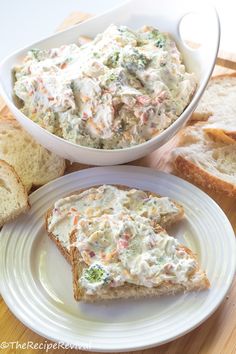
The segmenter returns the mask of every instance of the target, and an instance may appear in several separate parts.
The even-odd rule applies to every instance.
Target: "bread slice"
[[[204,130],[204,124],[196,124],[198,125],[188,127],[183,130],[180,138],[179,147],[174,150],[173,153],[175,167],[179,175],[198,185],[218,192],[222,192],[231,197],[236,197],[236,144],[227,144],[219,140],[212,139]]]
[[[156,297],[162,295],[174,294],[187,291],[202,290],[209,288],[210,284],[205,273],[200,268],[197,260],[192,251],[182,245],[175,239],[167,234],[160,226],[156,226],[153,230],[157,238],[156,248],[161,247],[161,243],[166,240],[171,243],[171,251],[166,246],[166,259],[165,255],[160,258],[156,258],[155,263],[152,257],[151,265],[147,260],[148,266],[155,266],[162,257],[162,263],[160,270],[162,280],[155,273],[153,283],[145,285],[143,284],[146,280],[142,273],[140,278],[132,273],[134,269],[129,267],[130,263],[124,267],[122,261],[122,256],[119,255],[119,243],[115,244],[117,246],[115,255],[111,262],[108,263],[100,259],[99,266],[96,261],[91,263],[91,258],[85,256],[81,250],[82,246],[78,246],[78,240],[80,240],[79,245],[81,245],[81,235],[79,230],[72,232],[71,237],[71,251],[74,297],[76,301],[95,302],[99,302],[105,300],[150,297]],[[96,278],[91,277],[92,288],[82,281],[86,278],[87,272],[97,268],[108,270],[108,275],[101,286],[96,287]],[[175,266],[181,268],[183,277],[179,279],[173,275],[179,273],[172,270]],[[184,270],[182,266],[183,258],[188,260],[191,264],[190,268]],[[113,278],[111,269],[115,265],[120,271]],[[147,234],[143,234],[145,235],[138,241],[144,244],[147,239]],[[101,244],[100,253],[106,252],[106,245]],[[177,252],[182,252],[182,258],[176,260]],[[122,274],[129,274],[123,280],[123,282],[120,281]],[[132,233],[131,243],[136,236],[135,233]],[[93,241],[89,241],[89,246],[94,247]],[[132,243],[129,250],[132,253]],[[113,279],[119,279],[120,284]],[[150,276],[147,281],[150,282]],[[150,234],[150,227],[148,231]]]
[[[16,120],[3,117],[0,121],[0,158],[8,162],[15,169],[26,189],[29,192],[32,186],[40,186],[64,174],[65,167],[65,160],[50,152],[36,142],[19,124]]]
[[[71,262],[70,251],[70,242],[69,238],[74,226],[70,219],[69,215],[62,221],[64,225],[62,240],[57,234],[57,229],[51,230],[50,223],[52,218],[55,214],[55,210],[58,210],[56,203],[47,211],[45,218],[45,222],[46,228],[48,235],[55,243],[59,250],[69,263]],[[171,208],[169,212],[162,211],[162,214],[160,218],[159,223],[164,227],[170,227],[174,223],[181,219],[184,215],[184,211],[182,206],[176,202],[168,199],[167,207]],[[90,196],[95,194],[99,189],[104,188],[110,186],[94,186],[94,187],[86,189],[81,190],[73,193],[74,196],[84,196],[87,200],[88,203],[91,203]],[[164,203],[167,199],[160,196],[154,193],[146,191],[141,191],[146,199],[153,198],[151,197],[161,199]],[[118,185],[112,186],[119,190],[130,191],[135,190],[125,186]],[[106,201],[103,204],[104,213],[110,213],[106,209]],[[81,218],[83,216],[83,212],[80,210],[78,210]],[[71,205],[69,205],[67,212],[70,212]],[[69,196],[64,198],[66,199],[72,197]],[[109,203],[113,203],[112,199]],[[73,215],[70,216],[75,217]],[[58,226],[61,227],[61,225]]]
[[[6,161],[0,160],[0,226],[2,226],[6,223],[15,218],[22,213],[28,210],[29,206],[28,198],[27,193],[21,181],[15,171]]]
[[[219,75],[211,79],[207,88],[196,110],[193,114],[191,119],[194,121],[207,121],[204,129],[209,132],[217,138],[222,139],[226,141],[226,143],[232,143],[236,142],[236,74],[223,75]]]

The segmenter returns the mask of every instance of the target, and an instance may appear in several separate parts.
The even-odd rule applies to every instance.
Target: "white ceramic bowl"
[[[0,92],[12,112],[23,127],[40,143],[48,149],[71,161],[95,165],[111,165],[125,163],[140,158],[153,151],[165,143],[179,131],[187,121],[191,114],[194,110],[206,86],[214,67],[219,45],[220,33],[220,26],[218,17],[215,9],[203,1],[183,0],[179,2],[175,0],[132,0],[103,14],[88,20],[69,29],[46,38],[25,48],[20,50],[6,58],[0,65]],[[183,55],[184,61],[188,70],[196,73],[199,85],[191,102],[178,119],[168,128],[158,136],[142,144],[128,148],[111,150],[101,150],[77,145],[67,141],[52,134],[35,123],[24,115],[19,109],[16,102],[14,101],[12,68],[21,62],[27,51],[33,47],[44,48],[48,48],[57,47],[63,44],[67,44],[77,42],[79,35],[83,35],[93,37],[98,33],[104,31],[111,23],[127,25],[135,29],[140,27],[146,24],[158,27],[161,31],[165,31],[171,33]],[[183,17],[191,12],[200,14],[199,26],[206,24],[204,41],[199,49],[194,50],[186,46],[180,34],[180,24]]]

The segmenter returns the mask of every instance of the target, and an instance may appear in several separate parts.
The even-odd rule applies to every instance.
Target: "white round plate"
[[[27,326],[39,334],[49,339],[95,351],[111,352],[141,349],[162,344],[183,335],[197,326],[213,313],[222,301],[232,282],[236,261],[236,250],[233,230],[225,215],[215,202],[204,193],[190,184],[174,176],[143,167],[119,166],[111,167],[92,168],[70,174],[56,180],[39,189],[30,196],[31,210],[26,214],[2,229],[1,237],[0,266],[1,292],[5,301],[13,313]],[[44,215],[47,209],[59,198],[79,189],[103,183],[121,184],[152,191],[179,201],[184,206],[186,218],[169,231],[196,253],[201,266],[206,272],[211,283],[211,290],[150,299],[114,301],[96,304],[78,303],[73,299],[71,269],[45,232],[44,223]]]

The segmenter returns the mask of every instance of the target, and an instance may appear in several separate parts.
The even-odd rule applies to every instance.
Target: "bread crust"
[[[216,128],[208,126],[209,127],[203,127],[204,130],[213,140],[221,142],[228,145],[236,143],[236,133],[232,132],[228,132],[223,129],[219,128]]]
[[[234,132],[228,131],[222,128],[221,128],[207,127],[203,129],[215,139],[223,142],[227,144],[235,144],[236,142],[236,132]]]
[[[207,189],[212,190],[216,192],[222,192],[226,194],[230,197],[236,198],[236,186],[228,182],[224,181],[209,173],[205,170],[199,167],[192,162],[180,155],[178,155],[174,162],[176,170],[180,173],[180,175],[185,177],[188,181],[193,182]]]
[[[132,298],[157,297],[157,296],[175,294],[179,292],[187,291],[191,291],[207,289],[210,287],[210,283],[205,273],[205,272],[200,271],[199,264],[195,271],[200,272],[202,276],[199,282],[192,283],[190,279],[188,286],[184,286],[183,284],[172,284],[168,281],[164,281],[161,285],[151,288],[146,287],[127,283],[121,286],[105,289],[100,290],[98,293],[91,295],[85,293],[84,289],[80,286],[79,281],[81,275],[84,269],[88,267],[81,259],[80,253],[77,247],[73,245],[76,241],[76,233],[77,232],[73,231],[70,236],[71,248],[71,260],[72,264],[73,284],[74,297],[76,301],[82,301],[91,303],[100,301],[99,302],[107,300],[114,300],[124,298]],[[181,248],[191,256],[192,258],[196,259],[196,257],[191,250],[182,245],[181,244]],[[163,229],[160,226],[159,229]],[[194,272],[192,276],[196,273]]]
[[[63,246],[56,236],[55,236],[52,231],[51,233],[48,228],[49,220],[52,214],[53,208],[52,206],[46,213],[45,218],[45,225],[48,235],[58,248],[61,253],[70,264],[71,264],[71,257],[70,253],[67,248]],[[172,217],[167,215],[162,218],[162,222],[161,225],[166,228],[170,227],[171,225],[181,219],[184,215],[184,211],[183,207],[179,204],[177,202],[173,201],[176,207],[178,208],[179,212],[175,217],[173,215]],[[79,194],[91,188],[97,188],[101,186],[102,185],[94,185],[96,186],[92,186],[74,192],[68,195],[68,196],[76,194]],[[114,184],[113,186],[114,186],[122,190],[129,190],[133,188],[134,187],[126,187],[128,186]],[[149,191],[143,191],[149,194],[147,195],[150,196],[154,196],[159,197],[161,196],[157,194]]]
[[[236,131],[231,131],[233,132],[224,132],[228,134],[226,135],[230,138],[232,138],[236,143]]]
[[[215,81],[215,80],[228,78],[232,77],[236,77],[236,72],[232,72],[234,73],[229,73],[216,75],[211,78],[211,81]]]

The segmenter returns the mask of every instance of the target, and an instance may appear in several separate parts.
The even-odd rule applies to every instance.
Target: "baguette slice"
[[[228,75],[220,75],[213,78],[210,82],[196,110],[193,114],[191,120],[196,121],[207,121],[204,129],[212,135],[228,143],[232,143],[236,142],[236,73]]]
[[[112,186],[107,185],[103,186],[97,186],[76,192],[71,196],[66,197],[60,200],[70,200],[71,197],[74,198],[73,204],[69,203],[63,207],[58,207],[58,201],[47,211],[45,218],[46,229],[51,240],[55,243],[59,250],[69,263],[71,262],[70,251],[70,235],[75,226],[73,222],[75,215],[72,213],[66,217],[59,223],[52,228],[51,223],[52,218],[56,216],[57,212],[63,209],[63,213],[67,212],[70,213],[70,210],[73,206],[77,208],[77,201],[82,198],[86,204],[91,204],[92,198],[96,198],[95,196],[99,191],[101,198],[106,198],[105,194],[108,188],[115,188],[119,191],[134,191],[136,190],[123,186]],[[154,193],[148,192],[140,191],[146,199],[154,197],[158,198],[158,201],[165,202],[163,204],[159,222],[164,227],[168,227],[182,218],[184,214],[183,207],[174,201],[159,196]],[[102,209],[101,213],[112,213],[108,210],[116,205],[116,201],[111,198],[110,200],[104,199],[101,206],[97,208]],[[79,208],[80,217],[83,217],[85,212]],[[63,229],[63,233],[61,235],[59,227]]]
[[[99,255],[95,255],[96,259],[93,263],[84,251],[81,252],[82,247],[81,238],[81,231],[77,230],[73,231],[71,235],[71,251],[74,297],[76,301],[93,302],[99,302],[104,300],[151,297],[156,297],[162,295],[175,294],[179,292],[186,292],[198,290],[203,290],[209,288],[210,284],[205,273],[200,268],[196,258],[192,251],[182,245],[174,238],[168,235],[166,231],[157,225],[153,231],[157,237],[156,244],[157,248],[162,247],[162,242],[167,240],[168,244],[171,242],[171,250],[166,247],[167,250],[165,255],[161,257],[163,262],[160,273],[165,275],[160,281],[160,278],[150,285],[150,277],[143,281],[144,277],[141,268],[141,280],[137,280],[137,273],[132,273],[138,266],[134,267],[132,271],[129,267],[130,261],[126,267],[123,266],[122,253],[119,253],[119,242],[118,240],[115,256],[110,262],[100,260]],[[95,287],[97,282],[94,276],[89,281],[92,285],[92,292],[91,287],[82,281],[91,269],[98,269],[96,268],[108,270],[108,275],[101,286]],[[90,239],[89,246],[96,251],[98,244],[100,253],[105,255],[107,244],[99,244],[101,238],[93,243]],[[171,270],[171,264],[175,264],[174,267],[181,267],[182,278],[174,277],[175,271]],[[158,257],[155,264],[153,257],[150,264],[146,260],[146,267],[152,267],[160,262]],[[113,279],[111,266],[120,267],[121,272],[117,271]],[[142,244],[142,248],[149,235],[146,234],[137,241]],[[183,258],[191,263],[191,268],[184,268],[182,265],[184,262]],[[120,274],[129,274],[124,281],[120,284]],[[136,234],[132,233],[131,242],[134,242]],[[178,252],[182,252],[182,258],[176,258]],[[132,243],[128,248],[128,252],[132,252]],[[149,284],[142,284],[147,280]],[[115,236],[113,235],[111,239],[113,240]],[[154,280],[157,277],[155,273]],[[96,260],[99,259],[99,264]],[[116,279],[119,279],[117,284]],[[150,227],[148,231],[150,234]]]
[[[22,213],[28,210],[29,206],[28,198],[27,193],[21,181],[15,171],[6,161],[0,160],[0,226],[2,226],[6,223],[12,220]]]
[[[204,130],[204,125],[197,124],[197,125],[185,128],[182,132],[179,143],[179,147],[174,150],[173,153],[175,167],[179,175],[198,185],[218,192],[222,192],[231,197],[236,197],[236,144],[227,144],[219,140],[213,140]]]
[[[27,190],[29,192],[32,186],[40,186],[64,174],[65,167],[65,160],[50,152],[36,142],[19,124],[15,119],[3,117],[0,121],[0,159],[3,159],[13,166]]]

